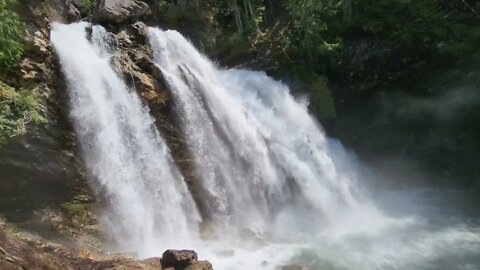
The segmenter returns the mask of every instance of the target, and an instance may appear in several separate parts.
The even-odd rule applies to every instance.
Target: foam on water
[[[306,102],[293,98],[287,86],[268,77],[265,73],[238,69],[222,70],[199,52],[178,32],[150,28],[150,42],[154,51],[154,59],[163,72],[173,94],[177,112],[203,182],[204,200],[208,200],[208,211],[215,213],[210,222],[223,241],[211,243],[210,250],[232,248],[236,251],[232,257],[211,255],[219,269],[235,269],[256,268],[273,269],[282,264],[297,263],[309,266],[314,269],[450,269],[446,265],[464,269],[480,265],[475,255],[480,255],[478,230],[474,227],[465,227],[462,223],[440,228],[433,227],[426,218],[413,215],[393,218],[386,215],[372,202],[371,196],[362,186],[365,177],[355,159],[337,141],[327,138],[321,127],[308,112]],[[246,229],[257,234],[251,239],[241,234]],[[445,245],[454,245],[455,252],[441,247]],[[442,263],[447,257],[451,264]],[[412,199],[405,195],[404,201]]]

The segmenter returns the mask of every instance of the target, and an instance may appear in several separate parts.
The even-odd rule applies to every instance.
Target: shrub
[[[15,91],[15,89],[0,82],[0,144],[3,144],[10,137],[22,134],[26,132],[26,127],[28,123],[32,122],[40,124],[46,121],[41,115],[39,111],[39,105],[35,94],[28,91]]]
[[[21,37],[23,33],[24,26],[20,21],[18,16],[13,10],[14,5],[16,4],[16,0],[2,0],[0,3],[0,74],[5,72],[7,70],[18,61],[21,56],[23,52],[23,45],[21,41]]]

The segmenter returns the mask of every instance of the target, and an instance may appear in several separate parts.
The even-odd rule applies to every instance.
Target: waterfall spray
[[[180,247],[195,239],[195,225],[199,219],[195,206],[178,171],[174,166],[167,147],[155,128],[146,108],[142,104],[133,89],[128,88],[122,78],[114,72],[110,64],[110,51],[115,51],[110,38],[105,30],[99,26],[93,26],[91,43],[86,36],[87,23],[79,23],[70,25],[53,24],[51,39],[62,64],[62,69],[68,83],[68,91],[70,99],[71,115],[88,171],[95,180],[91,185],[105,193],[109,206],[102,218],[106,233],[112,236],[123,251],[136,251],[140,256],[157,255],[156,251],[161,248]]]

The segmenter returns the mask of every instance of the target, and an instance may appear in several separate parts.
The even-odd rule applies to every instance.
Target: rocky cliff
[[[191,170],[187,149],[174,124],[173,106],[169,101],[169,95],[162,73],[150,58],[151,49],[148,43],[148,27],[142,20],[151,20],[152,12],[144,1],[134,0],[103,0],[94,5],[92,1],[80,0],[60,0],[28,1],[19,2],[17,11],[26,25],[24,41],[26,49],[14,75],[10,76],[9,85],[31,91],[38,95],[43,115],[47,120],[47,124],[36,124],[30,123],[25,134],[11,139],[0,151],[0,218],[3,224],[0,231],[0,269],[163,269],[159,259],[137,262],[127,256],[107,256],[102,246],[105,240],[96,220],[96,214],[104,207],[101,191],[94,191],[89,187],[88,180],[69,117],[69,104],[64,80],[61,73],[59,61],[56,57],[49,39],[51,22],[69,23],[84,20],[103,25],[117,45],[119,53],[112,60],[112,66],[134,88],[155,117],[158,128],[164,133],[179,167],[187,176]],[[193,263],[197,260],[196,259],[180,267],[168,265],[177,269],[211,269],[211,265],[205,262]]]

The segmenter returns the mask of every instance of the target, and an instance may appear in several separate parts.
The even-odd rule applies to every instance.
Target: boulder
[[[102,0],[99,4],[95,9],[93,15],[93,20],[97,22],[112,23],[118,24],[123,22],[136,20],[146,13],[149,8],[148,4],[142,1],[138,0]]]
[[[213,267],[211,263],[207,261],[199,261],[192,263],[192,264],[185,268],[185,270],[213,270]]]
[[[80,11],[72,0],[67,0],[66,3],[66,17],[69,22],[72,22],[80,20],[82,15]]]
[[[128,26],[127,25],[127,30],[134,40],[141,44],[145,44],[148,39],[149,33],[148,26],[142,22],[140,21],[135,23]]]
[[[196,252],[192,250],[168,250],[163,253],[161,261],[164,268],[174,267],[176,269],[183,269],[190,266],[191,265],[198,260],[198,256]],[[192,268],[195,269],[204,269],[202,268]]]

